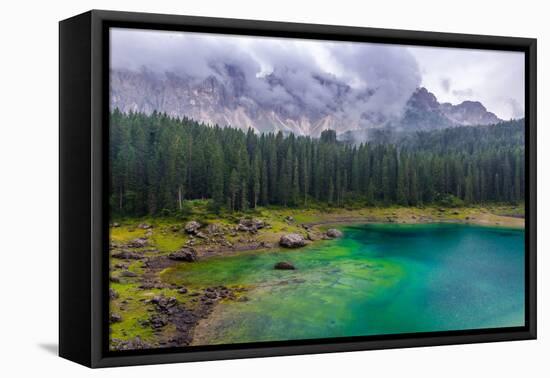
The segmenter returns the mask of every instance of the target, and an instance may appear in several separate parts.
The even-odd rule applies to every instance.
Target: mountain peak
[[[380,107],[386,104],[371,101],[376,90],[368,89],[358,92],[334,77],[317,75],[312,78],[318,84],[317,91],[302,91],[282,72],[273,72],[264,76],[262,84],[270,89],[260,97],[247,79],[246,73],[237,65],[217,64],[211,67],[214,74],[201,78],[195,78],[173,72],[155,74],[147,70],[136,71],[116,70],[111,71],[111,108],[127,112],[131,111],[149,114],[156,110],[174,117],[188,117],[207,124],[237,127],[246,130],[251,128],[258,132],[283,132],[318,137],[324,129],[332,129],[341,134],[347,131],[381,128],[391,125],[404,130],[436,129],[464,125],[483,125],[501,121],[478,101],[465,101],[460,104],[439,103],[435,95],[424,87],[417,88],[407,100],[403,113],[396,111],[392,118]]]
[[[424,87],[419,87],[412,95],[409,101],[409,105],[425,109],[435,109],[439,107],[439,104],[435,95]]]
[[[456,126],[485,125],[494,124],[502,121],[493,113],[489,112],[481,102],[468,100],[456,105],[449,103],[439,103],[435,95],[424,87],[419,87],[413,94],[407,103],[403,119],[400,123],[400,128],[409,130],[414,129],[436,129]]]
[[[488,111],[482,103],[478,101],[470,101],[468,100],[456,105],[448,103],[441,104],[441,108],[445,115],[454,122],[463,125],[484,125],[495,124],[503,121],[497,117],[494,113]]]

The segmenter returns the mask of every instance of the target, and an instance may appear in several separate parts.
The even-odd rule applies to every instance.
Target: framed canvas
[[[60,22],[60,356],[91,367],[99,367],[530,339],[536,338],[536,39],[102,11],[94,10]]]

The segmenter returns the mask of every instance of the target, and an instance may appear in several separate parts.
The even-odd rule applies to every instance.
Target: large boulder
[[[296,233],[293,233],[284,235],[280,238],[279,244],[284,247],[289,248],[297,248],[302,247],[306,245],[306,241],[302,235]]]
[[[336,229],[328,229],[326,233],[327,237],[332,238],[339,238],[343,236],[343,234],[340,230]]]
[[[294,270],[296,269],[294,265],[289,262],[283,261],[281,262],[279,262],[274,265],[274,269],[281,270]]]
[[[201,226],[202,225],[198,222],[193,220],[186,223],[184,227],[185,232],[189,234],[196,234]]]
[[[172,260],[179,261],[193,262],[197,260],[197,255],[194,249],[192,248],[183,248],[179,250],[168,255],[168,258]]]

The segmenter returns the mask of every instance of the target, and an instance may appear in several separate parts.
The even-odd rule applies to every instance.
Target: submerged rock
[[[289,262],[283,261],[284,262],[279,262],[274,265],[274,269],[281,270],[294,270],[296,269],[294,265]]]
[[[343,236],[343,234],[340,230],[334,229],[328,229],[326,233],[326,235],[330,238],[339,238]]]
[[[197,255],[194,249],[190,248],[183,248],[178,251],[172,253],[168,255],[168,258],[172,260],[179,261],[193,262],[197,260]]]
[[[294,233],[290,233],[292,234],[287,234],[282,236],[280,239],[279,244],[284,247],[291,248],[297,248],[302,247],[306,245],[306,241],[302,235]]]

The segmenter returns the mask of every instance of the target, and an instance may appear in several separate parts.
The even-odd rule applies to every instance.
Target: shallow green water
[[[190,286],[246,285],[251,288],[247,295],[249,301],[224,303],[216,310],[210,326],[202,332],[208,344],[334,337],[517,326],[524,325],[524,231],[520,230],[449,224],[411,225],[384,225],[342,227],[345,237],[298,250],[282,250],[273,252],[245,253],[231,257],[215,258],[192,264],[183,264],[165,273],[162,279]],[[290,261],[298,268],[294,271],[277,271],[272,266],[279,261]]]

